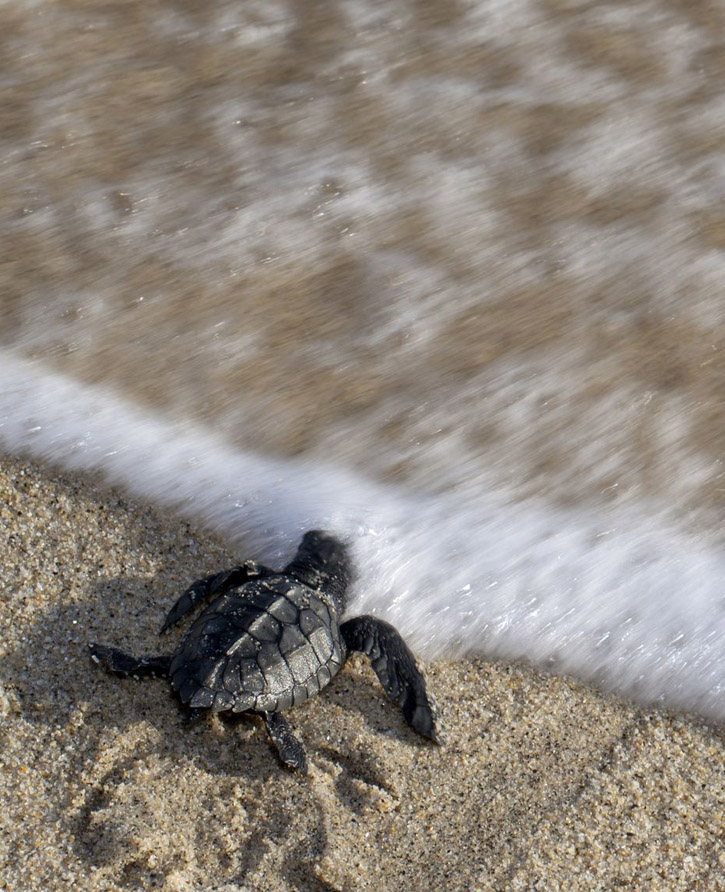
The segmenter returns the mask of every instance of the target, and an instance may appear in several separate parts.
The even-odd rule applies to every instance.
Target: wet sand
[[[176,594],[191,580],[238,558],[204,531],[97,487],[91,479],[58,474],[7,458],[0,471],[4,568],[1,579],[2,677],[0,884],[6,890],[220,890],[376,890],[641,889],[725,889],[725,776],[722,732],[691,718],[636,708],[567,678],[552,678],[526,667],[473,661],[429,663],[426,676],[441,708],[446,743],[440,749],[417,738],[384,695],[363,657],[353,658],[324,694],[290,713],[294,729],[306,744],[311,764],[309,778],[298,777],[280,768],[259,719],[205,720],[187,729],[166,685],[154,680],[119,681],[93,667],[85,651],[89,640],[113,643],[138,653],[155,651],[160,621]]]

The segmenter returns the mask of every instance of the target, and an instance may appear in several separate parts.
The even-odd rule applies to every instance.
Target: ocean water
[[[715,3],[643,2],[592,4],[567,0],[489,2],[191,3],[11,2],[0,7],[0,138],[0,444],[67,468],[100,472],[110,482],[219,530],[248,555],[283,561],[309,526],[327,526],[351,540],[358,570],[353,609],[377,612],[396,623],[425,658],[471,654],[531,661],[620,693],[721,719],[725,716],[725,389],[725,199],[722,7]]]

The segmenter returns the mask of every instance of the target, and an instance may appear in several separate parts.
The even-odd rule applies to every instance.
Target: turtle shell
[[[205,609],[188,632],[170,667],[172,684],[183,702],[193,708],[210,708],[214,710],[278,712],[302,702],[326,686],[341,667],[345,657],[333,601],[322,592],[313,589],[288,576],[279,574],[250,581],[220,596]]]

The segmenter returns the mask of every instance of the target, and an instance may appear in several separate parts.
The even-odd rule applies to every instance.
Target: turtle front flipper
[[[393,626],[372,616],[359,616],[340,624],[340,630],[348,650],[365,652],[371,660],[371,664],[388,696],[401,706],[406,720],[418,733],[434,741],[439,742],[436,726],[437,711],[426,690],[425,680],[412,653],[401,636]]]
[[[136,658],[115,648],[96,644],[90,644],[89,648],[91,659],[105,668],[110,672],[121,677],[165,676],[169,674],[169,668],[172,660],[172,656],[160,656]]]
[[[213,595],[221,595],[233,588],[240,586],[252,578],[272,575],[273,571],[258,564],[254,561],[248,560],[242,564],[229,570],[214,574],[196,581],[181,595],[168,613],[159,634],[162,634],[193,609],[197,604]]]
[[[288,767],[306,774],[308,770],[306,754],[303,745],[293,734],[285,718],[280,713],[266,712],[262,714],[269,735],[277,750],[282,763]]]

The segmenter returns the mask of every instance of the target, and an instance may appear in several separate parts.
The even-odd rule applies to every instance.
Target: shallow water
[[[2,107],[0,316],[1,438],[5,445],[71,467],[104,471],[113,481],[215,526],[246,550],[270,559],[288,554],[303,527],[325,524],[354,539],[360,572],[355,605],[391,616],[425,654],[525,657],[623,692],[723,718],[725,612],[722,589],[725,424],[723,176],[722,11],[717,5],[656,2],[601,5],[518,2],[503,3],[264,3],[8,3],[0,10]]]

